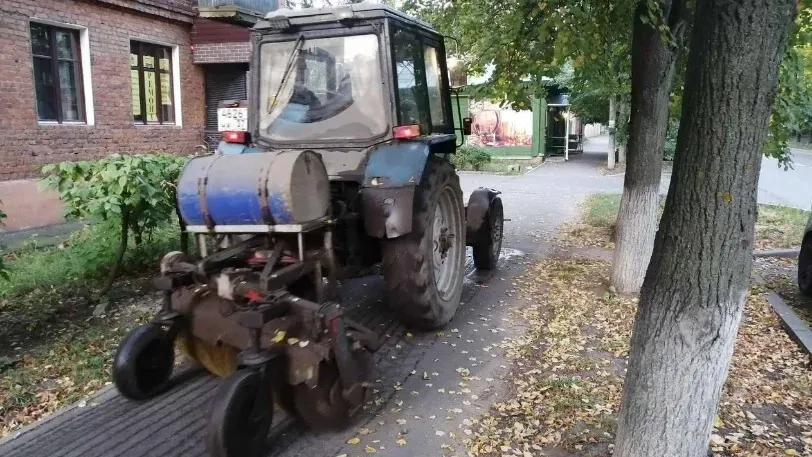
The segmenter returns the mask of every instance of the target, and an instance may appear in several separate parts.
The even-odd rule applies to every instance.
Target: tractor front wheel
[[[459,304],[462,291],[465,262],[465,234],[464,209],[459,179],[453,167],[448,161],[430,157],[420,184],[415,188],[412,232],[396,239],[384,241],[382,248],[384,274],[391,306],[405,324],[424,329],[433,329],[443,326],[451,320]]]

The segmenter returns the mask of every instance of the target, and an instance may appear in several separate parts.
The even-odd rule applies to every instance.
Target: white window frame
[[[70,126],[95,125],[95,117],[91,66],[89,32],[88,28],[84,26],[37,18],[30,18],[28,23],[36,23],[69,29],[77,30],[79,33],[80,57],[83,87],[85,118],[85,122],[66,122],[60,123],[52,121],[37,121],[41,125],[55,125]]]
[[[162,124],[145,124],[134,122],[133,124],[137,126],[154,127],[160,126],[167,127],[182,127],[181,89],[180,70],[180,58],[179,45],[136,36],[130,36],[128,43],[128,64],[127,68],[129,71],[129,47],[132,41],[136,41],[166,47],[171,49],[172,63],[172,75],[174,111],[174,122]],[[132,119],[132,110],[129,117]]]

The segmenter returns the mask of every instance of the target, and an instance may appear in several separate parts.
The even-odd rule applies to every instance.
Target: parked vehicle
[[[225,377],[213,401],[207,432],[208,451],[214,457],[247,457],[259,453],[272,423],[274,401],[314,428],[341,428],[370,395],[371,352],[381,345],[375,333],[345,316],[338,297],[338,280],[363,274],[376,264],[382,264],[390,305],[405,324],[424,329],[439,328],[451,320],[460,302],[467,245],[472,246],[475,265],[488,270],[496,266],[502,242],[503,208],[497,191],[478,188],[464,207],[458,176],[448,157],[456,151],[458,135],[470,128],[470,120],[454,125],[443,36],[427,25],[384,5],[362,5],[274,12],[255,27],[249,101],[226,102],[217,115],[224,139],[215,154],[190,159],[177,182],[179,212],[185,232],[195,237],[194,251],[169,253],[161,260],[161,275],[154,282],[164,295],[162,310],[153,323],[137,328],[125,337],[115,355],[113,377],[121,395],[138,400],[148,399],[165,389],[172,371],[175,344],[214,374]]]
[[[798,281],[799,287],[802,293],[808,296],[812,296],[812,216],[812,214],[807,222],[804,236],[802,242],[798,262]]]

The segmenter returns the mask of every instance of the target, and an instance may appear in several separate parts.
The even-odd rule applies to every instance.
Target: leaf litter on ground
[[[481,417],[469,419],[464,441],[471,456],[532,455],[608,455],[611,451],[628,355],[628,345],[638,299],[615,295],[607,286],[609,264],[601,261],[547,259],[530,266],[519,281],[519,299],[524,305],[513,310],[517,318],[527,323],[528,331],[520,337],[505,339],[500,345],[515,362],[509,378],[510,387],[508,396],[491,405],[490,411]],[[731,456],[812,455],[812,373],[808,358],[787,336],[767,301],[755,290],[750,294],[738,337],[728,379],[723,392],[709,447],[709,456]]]

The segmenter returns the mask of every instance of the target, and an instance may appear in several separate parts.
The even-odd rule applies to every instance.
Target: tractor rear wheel
[[[462,291],[465,261],[465,232],[464,209],[459,179],[452,165],[447,161],[432,157],[428,160],[421,182],[415,189],[412,232],[399,238],[384,241],[382,246],[383,268],[391,306],[405,324],[423,329],[433,329],[443,326],[451,320],[459,304]]]
[[[812,235],[807,235],[802,244],[798,262],[798,283],[800,291],[807,296],[812,296]]]

